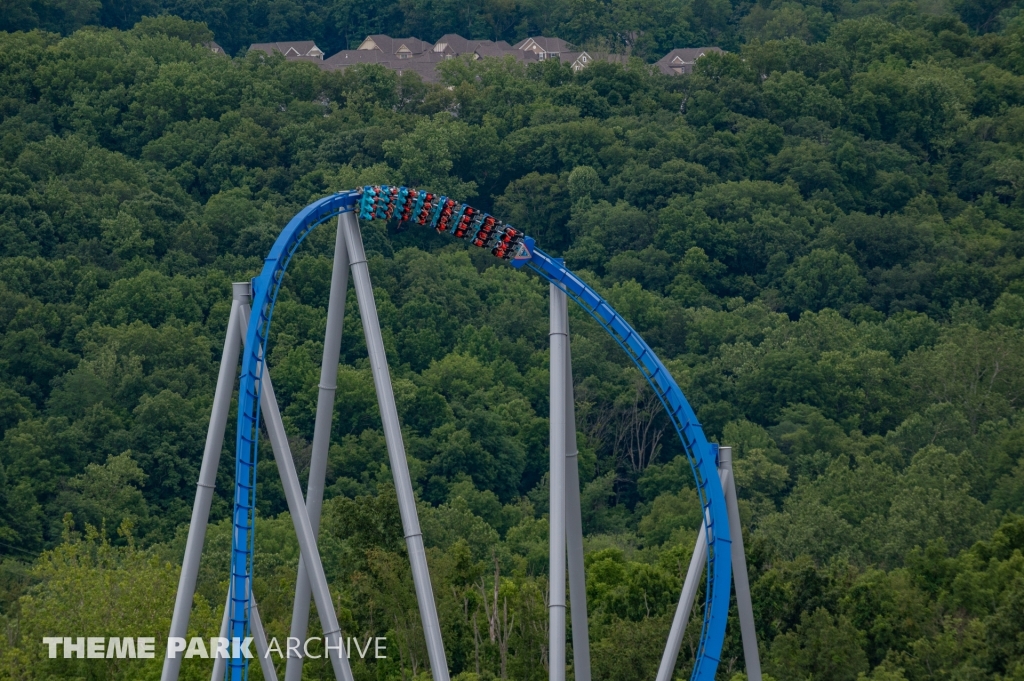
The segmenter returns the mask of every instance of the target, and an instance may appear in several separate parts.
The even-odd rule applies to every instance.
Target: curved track
[[[366,187],[360,190],[340,192],[311,203],[291,220],[274,243],[261,274],[252,280],[252,315],[242,357],[236,443],[236,473],[231,560],[229,637],[248,636],[255,511],[256,469],[261,386],[268,334],[281,282],[293,255],[312,230],[338,214],[358,210],[360,219],[404,219],[470,240],[520,269],[527,267],[558,287],[603,326],[637,366],[664,405],[690,460],[704,512],[708,557],[704,618],[692,679],[713,681],[718,664],[729,608],[731,572],[729,527],[725,499],[717,471],[716,446],[709,443],[690,405],[667,369],[649,346],[603,298],[556,259],[536,247],[532,239],[485,213],[441,196],[402,187]],[[229,660],[231,680],[240,681],[247,676],[247,660]]]

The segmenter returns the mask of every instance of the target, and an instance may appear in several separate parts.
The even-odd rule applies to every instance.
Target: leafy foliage
[[[0,610],[9,643],[0,653],[0,678],[143,678],[155,670],[103,660],[44,660],[37,641],[77,625],[88,635],[162,634],[167,625],[230,305],[230,283],[252,277],[283,222],[318,195],[367,183],[413,182],[466,199],[526,229],[606,295],[665,358],[711,437],[733,446],[762,658],[772,678],[1019,678],[1023,674],[1024,426],[1021,422],[1024,223],[1024,24],[1003,3],[961,3],[953,16],[904,3],[734,6],[718,1],[671,4],[417,5],[319,6],[278,3],[257,18],[251,6],[38,1],[5,8],[5,27],[48,30],[0,33]],[[412,228],[370,224],[364,234],[452,671],[462,679],[546,677],[548,343],[545,286],[481,253]],[[593,658],[599,679],[650,678],[667,631],[700,516],[689,466],[655,399],[593,321],[574,311],[571,324]],[[427,664],[356,302],[347,301],[320,550],[345,632],[389,638],[389,659],[354,663],[357,679],[413,679]],[[451,60],[435,86],[370,65],[337,73],[254,54],[229,59],[206,51],[207,27],[167,15],[135,21],[158,10],[207,19],[217,39],[235,51],[273,24],[341,41],[403,21],[501,38],[550,29],[581,43],[633,48],[629,65],[594,64],[576,75],[560,64]],[[291,265],[274,318],[269,359],[300,476],[308,470],[331,270],[332,228],[322,227]],[[287,636],[298,554],[272,461],[260,461],[255,587],[269,634]],[[214,635],[227,577],[231,473],[221,466],[193,618],[196,635]],[[704,57],[688,78],[661,77],[642,62],[666,46],[708,39],[734,52]],[[743,669],[738,627],[729,627],[721,675]],[[676,675],[688,675],[700,620],[690,624]],[[330,678],[329,666],[309,663],[309,678]],[[195,659],[188,678],[208,673]]]

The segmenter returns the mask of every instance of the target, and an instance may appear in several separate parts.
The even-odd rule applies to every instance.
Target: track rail
[[[331,218],[354,209],[359,197],[359,191],[348,191],[328,196],[309,205],[292,218],[273,245],[260,274],[252,280],[252,316],[246,334],[245,348],[242,354],[236,441],[236,464],[230,573],[229,620],[229,637],[243,638],[250,635],[250,600],[255,518],[256,469],[259,430],[260,402],[266,346],[274,308],[285,271],[296,251],[312,230]],[[248,677],[248,659],[230,658],[226,671],[232,681],[242,681]]]
[[[533,239],[479,210],[444,197],[403,187],[384,186],[337,193],[310,204],[289,222],[270,251],[261,274],[252,280],[252,321],[249,326],[242,360],[236,444],[236,483],[234,503],[231,565],[229,637],[249,636],[250,621],[249,612],[255,515],[256,468],[261,387],[267,339],[281,281],[294,253],[313,229],[340,213],[358,210],[360,219],[401,219],[453,234],[491,252],[518,269],[527,267],[563,290],[607,331],[636,365],[664,405],[690,461],[703,508],[708,545],[706,597],[701,634],[691,680],[713,681],[717,669],[729,608],[731,575],[729,527],[725,499],[717,471],[717,447],[708,441],[692,409],[671,374],[647,343],[598,293],[557,260],[536,247]],[[231,681],[241,681],[248,677],[248,660],[228,660]]]
[[[709,443],[691,407],[668,370],[641,336],[595,291],[564,266],[561,261],[534,247],[531,238],[527,237],[522,254],[513,261],[515,268],[526,266],[560,288],[610,334],[638,368],[664,406],[687,453],[704,511],[705,529],[708,545],[706,597],[702,630],[694,669],[690,679],[714,680],[724,637],[729,605],[731,579],[730,540],[725,498],[717,470],[717,445]]]

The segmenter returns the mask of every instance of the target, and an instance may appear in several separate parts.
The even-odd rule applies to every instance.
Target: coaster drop
[[[241,353],[229,588],[220,637],[253,637],[264,678],[277,681],[252,586],[257,454],[260,416],[270,442],[300,546],[300,554],[290,636],[305,640],[311,599],[316,603],[336,680],[353,681],[349,658],[339,653],[344,637],[335,612],[316,541],[322,506],[348,278],[351,271],[366,342],[432,674],[435,681],[450,680],[406,455],[358,220],[400,220],[463,239],[520,269],[530,269],[549,282],[551,338],[550,405],[550,574],[564,577],[550,580],[549,617],[549,681],[564,681],[566,669],[566,570],[571,600],[575,681],[591,681],[575,424],[567,309],[569,298],[593,317],[633,361],[665,407],[691,464],[704,517],[655,681],[671,681],[684,633],[703,573],[705,590],[702,626],[691,679],[713,681],[717,669],[729,610],[730,582],[734,580],[748,680],[760,681],[761,675],[731,459],[731,449],[710,443],[675,380],[650,347],[600,295],[518,229],[468,205],[428,191],[384,185],[337,193],[310,204],[290,221],[273,245],[260,275],[250,282],[234,284],[232,306],[169,636],[186,636],[226,424]],[[338,221],[308,487],[304,500],[266,362],[267,338],[281,282],[293,255],[311,231],[336,216]],[[248,658],[216,658],[211,681],[248,679]],[[165,658],[161,681],[178,681],[181,656]],[[301,681],[303,657],[288,657],[284,681]]]

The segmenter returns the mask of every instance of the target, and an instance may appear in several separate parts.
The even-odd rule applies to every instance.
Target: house
[[[683,48],[678,48],[671,51],[662,58],[656,64],[661,73],[668,75],[681,75],[691,73],[697,59],[709,53],[725,53],[721,48],[712,46],[713,47]]]
[[[555,58],[569,65],[574,72],[578,72],[587,67],[595,61],[603,61],[624,64],[628,62],[628,58],[623,55],[617,55],[605,52],[594,52],[583,50],[576,50],[566,41],[559,38],[543,37],[530,37],[516,44],[512,48],[539,61]]]
[[[561,53],[570,51],[570,44],[560,38],[538,37],[529,37],[513,46],[514,49],[535,54],[538,60],[542,60],[553,57],[559,57]]]
[[[321,62],[321,68],[327,71],[342,70],[356,64],[380,64],[400,74],[409,71],[417,73],[427,82],[437,82],[439,78],[436,68],[439,62],[461,56],[469,56],[474,60],[493,58],[502,59],[511,56],[520,62],[529,63],[555,58],[567,63],[575,73],[597,61],[625,63],[628,57],[600,52],[573,51],[567,42],[558,38],[534,37],[520,42],[514,46],[505,41],[479,40],[468,39],[456,34],[445,34],[432,45],[416,38],[392,38],[385,34],[367,36],[355,50],[344,50]]]
[[[389,69],[391,68],[391,56],[378,50],[344,49],[320,62],[318,67],[326,71],[342,71],[359,63],[380,63]]]
[[[217,43],[213,41],[201,43],[203,47],[205,47],[215,54],[222,55],[226,55],[222,47]]]
[[[446,34],[437,41],[432,48],[432,52],[443,55],[447,60],[460,55],[473,55],[474,61],[486,57],[503,58],[510,55],[521,61],[536,61],[536,56],[532,53],[517,50],[505,41],[477,40],[470,40],[456,34]]]
[[[518,50],[505,41],[480,41],[474,52],[476,60],[486,57],[493,57],[501,59],[511,55],[518,61],[526,63],[535,62],[539,60],[536,54],[530,51]]]
[[[445,56],[430,52],[428,52],[410,59],[397,62],[391,62],[390,67],[400,76],[407,72],[414,72],[418,74],[424,82],[439,82],[441,76],[437,71],[437,64],[444,60]]]
[[[425,82],[435,82],[439,79],[436,70],[436,64],[444,60],[444,55],[435,53],[429,51],[407,57],[401,55],[387,54],[382,50],[373,48],[369,49],[344,50],[321,62],[320,67],[326,71],[340,71],[357,64],[379,64],[401,75],[408,70],[418,73]]]
[[[295,41],[291,42],[256,43],[251,45],[249,51],[260,51],[270,55],[277,53],[283,54],[287,60],[316,61],[322,61],[325,53],[317,47],[314,41]]]
[[[581,51],[579,52],[564,52],[559,55],[559,59],[563,62],[569,64],[573,72],[578,72],[585,68],[596,61],[624,64],[628,63],[628,56],[601,52],[593,52]]]
[[[409,59],[427,52],[432,48],[430,44],[417,38],[394,38],[381,34],[367,36],[356,50],[369,51],[377,51],[396,59]]]
[[[473,54],[481,41],[471,40],[465,38],[457,34],[445,34],[432,46],[431,51],[435,53],[440,54],[449,59],[462,54]]]
[[[320,65],[321,69],[327,71],[343,70],[345,68],[357,64],[379,64],[390,65],[391,59],[391,55],[386,55],[382,52],[377,50],[343,50],[322,61]]]
[[[506,41],[470,40],[456,34],[446,34],[432,45],[416,38],[394,38],[384,35],[368,35],[355,50],[344,50],[323,61],[320,67],[327,71],[342,70],[356,64],[380,64],[400,75],[406,72],[416,72],[425,82],[436,82],[440,79],[436,67],[442,61],[465,55],[477,60],[487,57],[503,58],[509,55],[523,62],[537,61],[537,57],[533,52],[517,50]]]

